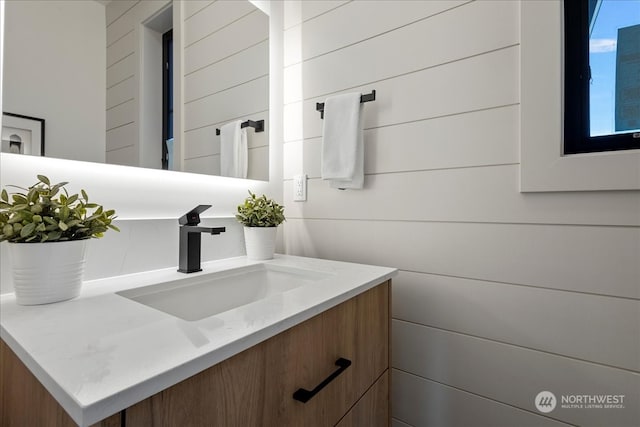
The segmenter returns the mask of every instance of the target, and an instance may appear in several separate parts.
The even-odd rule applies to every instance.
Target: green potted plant
[[[87,240],[91,238],[100,238],[108,229],[119,230],[112,222],[115,217],[115,210],[106,210],[98,204],[89,202],[89,198],[85,190],[81,190],[81,194],[69,194],[65,188],[67,181],[52,185],[49,179],[43,175],[37,175],[38,182],[28,188],[10,186],[23,191],[10,193],[4,188],[0,195],[0,241],[8,241],[13,270],[13,278],[17,304],[26,305],[45,304],[70,299],[78,295],[82,284]]]
[[[244,225],[244,232],[247,257],[254,260],[263,260],[273,258],[277,228],[285,219],[283,207],[271,199],[269,199],[264,195],[258,197],[249,190],[249,195],[242,204],[237,207],[236,219]]]

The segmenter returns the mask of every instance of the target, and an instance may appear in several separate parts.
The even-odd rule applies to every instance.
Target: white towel
[[[222,176],[242,178],[247,178],[248,166],[248,157],[247,136],[246,129],[241,127],[242,120],[238,120],[224,125],[220,128],[220,168]]]
[[[331,188],[350,189],[362,189],[364,182],[364,156],[362,106],[360,101],[361,93],[350,93],[326,98],[324,106],[324,116],[321,173],[324,180],[329,180]]]

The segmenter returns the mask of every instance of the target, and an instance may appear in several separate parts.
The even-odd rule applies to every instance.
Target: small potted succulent
[[[23,192],[8,193],[4,188],[0,195],[0,241],[7,241],[12,262],[14,286],[17,303],[23,305],[45,304],[74,298],[80,292],[85,261],[86,243],[89,238],[100,238],[108,229],[119,230],[112,222],[115,217],[115,210],[106,210],[98,204],[89,202],[89,198],[85,190],[81,190],[81,194],[69,194],[64,186],[69,183],[63,182],[52,185],[49,179],[43,175],[37,175],[38,182],[28,188],[13,186]]]
[[[271,199],[269,199],[264,195],[258,197],[249,190],[249,197],[246,198],[243,204],[239,205],[237,209],[236,219],[244,225],[244,232],[246,249],[248,258],[254,260],[264,260],[273,258],[277,228],[285,219],[283,207]]]

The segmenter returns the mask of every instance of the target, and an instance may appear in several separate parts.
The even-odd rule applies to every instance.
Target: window
[[[562,97],[564,86],[564,0],[534,1],[520,2],[520,82],[520,191],[524,193],[534,192],[583,191],[640,190],[640,149],[595,152],[584,155],[564,155],[564,103]]]
[[[163,34],[163,116],[162,125],[163,129],[162,152],[162,169],[169,169],[169,148],[166,142],[173,138],[173,46],[172,29]]]
[[[569,154],[636,149],[640,148],[640,0],[564,0],[565,51],[565,71],[564,154]]]

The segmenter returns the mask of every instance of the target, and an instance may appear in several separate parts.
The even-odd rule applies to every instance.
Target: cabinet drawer
[[[366,393],[340,421],[335,427],[387,427],[390,421],[389,400],[389,370],[387,370]]]
[[[266,408],[270,411],[279,410],[273,415],[291,425],[315,425],[322,426],[335,425],[386,369],[389,364],[388,330],[389,320],[388,286],[384,284],[360,295],[288,331],[270,344],[269,354],[276,360],[282,358],[284,363],[280,381],[275,376],[272,383],[281,382],[279,393],[281,397],[276,399],[275,395]],[[353,362],[348,368],[306,403],[302,403],[291,398],[292,392],[302,387],[311,391],[336,369],[335,363],[341,357]]]
[[[334,426],[382,374],[389,366],[389,281],[378,286],[302,323],[133,406],[126,411],[126,426],[249,426]],[[304,404],[293,399],[294,392],[300,388],[312,390],[338,368],[334,364],[340,358],[348,359],[352,364]]]

